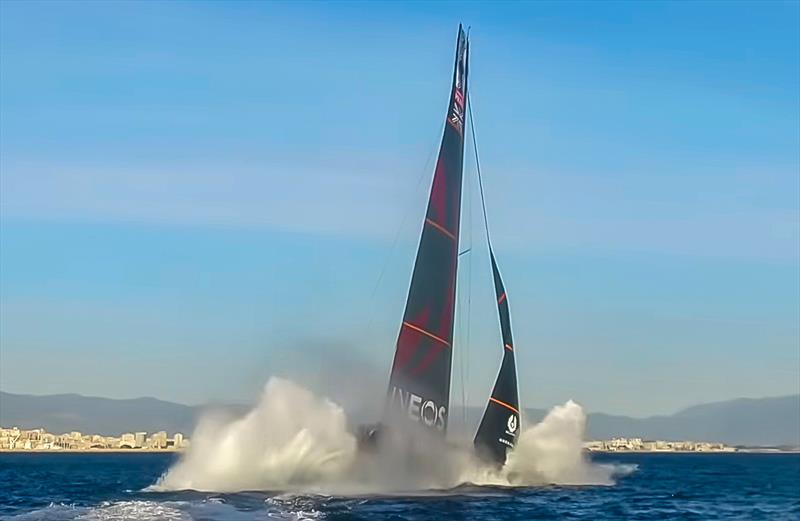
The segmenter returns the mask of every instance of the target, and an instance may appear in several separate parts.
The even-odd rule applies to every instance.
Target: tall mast
[[[461,26],[459,26],[454,69],[445,127],[440,148],[402,323],[398,337],[389,383],[384,414],[384,423],[418,424],[425,428],[445,435],[448,419],[452,358],[463,164],[465,121],[467,102],[468,53],[469,43]]]

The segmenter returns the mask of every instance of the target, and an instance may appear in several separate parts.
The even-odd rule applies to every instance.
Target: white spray
[[[569,401],[563,405],[554,407],[541,423],[523,431],[514,450],[509,453],[503,472],[510,484],[527,485],[541,483],[576,484],[612,484],[612,478],[615,471],[613,467],[593,464],[587,460],[582,450],[586,419],[583,409],[573,401]]]
[[[356,453],[356,439],[347,431],[346,418],[342,409],[328,400],[318,398],[309,391],[285,379],[273,378],[266,384],[258,405],[243,417],[231,420],[219,414],[202,417],[191,439],[191,447],[177,464],[170,469],[157,483],[156,488],[224,491],[258,490],[274,490],[323,483],[343,474],[351,465]]]
[[[571,401],[555,408],[538,424],[522,431],[516,448],[510,453],[505,466],[501,469],[486,466],[474,457],[472,450],[438,443],[426,444],[425,452],[416,454],[414,465],[409,464],[407,453],[394,447],[382,447],[378,453],[367,455],[358,453],[355,437],[349,432],[344,411],[337,405],[288,380],[272,377],[265,387],[259,403],[246,415],[235,420],[216,414],[202,418],[192,437],[192,444],[176,465],[169,469],[153,488],[159,490],[192,489],[225,492],[248,490],[279,490],[355,494],[450,488],[466,483],[481,485],[525,486],[548,484],[612,484],[616,468],[588,462],[581,449],[586,417],[580,406]]]

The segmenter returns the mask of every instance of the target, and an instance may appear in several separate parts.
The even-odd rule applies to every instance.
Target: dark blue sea
[[[467,487],[403,496],[334,497],[251,492],[231,494],[191,492],[144,492],[174,462],[174,456],[165,454],[0,454],[0,518],[11,520],[240,520],[252,519],[379,520],[547,520],[551,519],[614,520],[620,519],[643,520],[685,519],[690,520],[741,519],[800,520],[800,455],[780,454],[593,454],[594,461],[637,466],[635,471],[622,477],[613,486],[547,486],[528,488]]]

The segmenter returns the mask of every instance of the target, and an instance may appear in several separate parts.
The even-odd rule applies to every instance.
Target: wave
[[[248,521],[253,519],[253,511],[240,509],[219,498],[210,497],[201,500],[185,501],[168,501],[134,500],[104,502],[96,506],[78,506],[60,503],[52,503],[47,507],[5,518],[12,521],[182,521],[218,519],[228,521]],[[266,514],[269,519],[292,521],[307,520],[319,517],[319,511],[312,505],[295,501],[284,501],[268,498],[260,502],[266,509]]]

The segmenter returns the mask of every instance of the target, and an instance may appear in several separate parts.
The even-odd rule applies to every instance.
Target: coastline
[[[791,454],[800,455],[800,449],[756,448],[741,448],[741,449],[722,451],[663,450],[582,450],[586,454],[596,453],[609,454]],[[183,453],[186,449],[167,448],[163,449],[145,448],[126,449],[118,448],[92,448],[90,449],[61,449],[57,450],[47,449],[0,449],[0,454],[46,454],[69,453],[73,454],[96,453],[119,454],[150,454],[159,453],[178,454]]]
[[[585,453],[620,454],[795,454],[800,455],[800,448],[796,449],[758,448],[738,448],[735,450],[709,451],[675,450],[584,450]]]
[[[146,453],[150,454],[155,453],[182,453],[186,449],[176,449],[170,448],[162,449],[140,448],[133,449],[111,448],[95,448],[93,449],[60,449],[56,450],[50,449],[0,449],[0,454],[12,453],[15,454],[24,454],[33,453],[38,454],[47,453],[51,454],[62,453],[116,453],[129,454]]]

